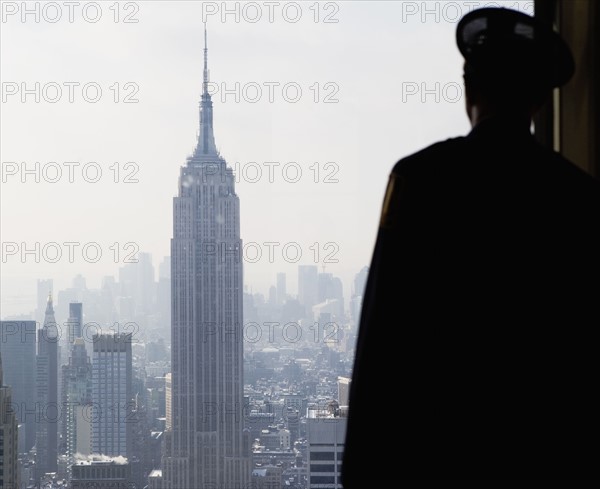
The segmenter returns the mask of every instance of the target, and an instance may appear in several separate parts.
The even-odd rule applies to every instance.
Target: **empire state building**
[[[243,282],[241,252],[239,199],[235,192],[233,172],[216,148],[213,130],[213,107],[208,85],[206,34],[205,30],[203,89],[200,105],[200,129],[196,148],[180,171],[178,195],[173,202],[173,238],[171,242],[172,345],[171,400],[170,430],[166,430],[163,463],[163,488],[168,489],[235,489],[249,487],[251,470],[250,437],[243,429],[243,317],[242,312]]]

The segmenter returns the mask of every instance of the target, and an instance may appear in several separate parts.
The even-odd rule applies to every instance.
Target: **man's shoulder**
[[[416,180],[423,178],[444,178],[450,174],[468,176],[474,173],[488,172],[494,174],[500,171],[515,175],[521,180],[525,180],[529,177],[549,182],[554,181],[563,186],[567,185],[582,190],[600,194],[600,181],[593,177],[556,151],[544,147],[532,139],[518,143],[507,141],[505,145],[494,142],[492,146],[468,137],[457,137],[435,143],[401,159],[395,164],[392,174]]]
[[[403,158],[398,161],[395,165],[392,172],[397,175],[410,176],[423,176],[429,174],[433,171],[440,170],[447,166],[449,162],[458,161],[453,158],[460,155],[465,149],[466,137],[457,137],[438,142]]]

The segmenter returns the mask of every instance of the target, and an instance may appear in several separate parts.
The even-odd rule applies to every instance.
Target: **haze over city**
[[[458,12],[467,12],[473,2],[458,3],[459,9],[431,8],[431,13],[413,12],[399,2],[344,2],[319,9],[319,22],[314,22],[315,11],[304,5],[297,23],[286,21],[281,11],[269,22],[267,7],[256,24],[230,14],[222,18],[221,3],[215,2],[217,13],[204,6],[211,56],[210,73],[215,109],[216,143],[239,177],[243,243],[259,243],[263,257],[254,263],[246,259],[245,284],[266,293],[277,271],[293,271],[296,267],[280,253],[284,243],[299,243],[303,251],[299,263],[315,263],[314,242],[321,248],[316,265],[323,267],[324,243],[336,243],[335,263],[325,263],[327,270],[342,276],[346,288],[357,271],[369,262],[388,173],[397,159],[439,138],[462,134],[468,130],[462,94],[456,91],[462,85],[460,56],[451,40]],[[35,279],[53,277],[57,288],[66,287],[77,273],[83,273],[91,286],[99,286],[102,275],[117,274],[114,251],[108,250],[116,242],[126,256],[125,243],[132,242],[141,250],[152,254],[155,267],[168,253],[177,171],[194,148],[198,125],[197,107],[201,88],[203,2],[143,2],[127,24],[124,4],[118,24],[107,7],[96,24],[77,17],[69,24],[66,10],[60,22],[20,22],[19,14],[7,17],[2,25],[2,81],[17,83],[20,91],[12,96],[5,84],[2,117],[2,161],[19,164],[17,172],[3,163],[2,202],[2,241],[20,244],[16,255],[4,253],[2,267],[2,315],[33,308]],[[50,242],[60,242],[63,256],[55,265],[22,252]],[[98,83],[103,92],[97,104],[84,101],[81,87],[89,82]],[[90,242],[101,244],[102,259],[92,264],[82,256],[81,247]],[[96,184],[87,182],[81,168],[95,161],[103,173]],[[22,102],[21,84],[32,91],[39,81],[39,104],[32,93]],[[64,242],[81,243],[71,264]],[[266,242],[281,243],[270,264]],[[48,183],[57,173],[49,164],[56,161],[63,173],[56,183]],[[56,103],[46,101],[56,96],[52,83],[60,84],[63,94]],[[41,163],[37,174],[22,175],[21,163],[35,172],[35,162]],[[78,162],[69,183],[69,169],[64,162]],[[76,82],[71,103],[66,82]],[[302,92],[295,104],[295,87],[287,84],[298,84]],[[97,168],[85,167],[92,181]],[[302,173],[295,184],[297,169],[296,162]],[[123,103],[127,96],[136,103]]]
[[[467,12],[492,2],[121,2],[1,2],[0,237],[0,435],[0,487],[15,489],[145,488],[150,489],[340,489],[350,391],[362,305],[388,176],[396,161],[436,141],[466,134],[471,126],[465,112],[461,56],[453,42],[457,21]],[[533,2],[511,2],[511,6],[532,14]]]

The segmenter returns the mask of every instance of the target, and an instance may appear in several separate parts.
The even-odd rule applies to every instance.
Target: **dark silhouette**
[[[595,400],[598,314],[600,309],[600,183],[558,154],[539,145],[530,131],[533,116],[555,88],[567,83],[575,71],[571,51],[557,33],[528,16],[509,9],[478,9],[464,16],[457,28],[457,44],[465,59],[464,74],[468,114],[474,129],[466,136],[440,142],[397,162],[390,176],[364,299],[350,394],[348,427],[342,474],[345,489],[370,487],[383,476],[389,488],[403,481],[407,487],[487,487],[499,483],[508,488],[551,482],[561,487],[575,487],[592,475],[592,431],[599,403]]]

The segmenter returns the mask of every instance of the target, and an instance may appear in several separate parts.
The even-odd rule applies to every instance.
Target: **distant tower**
[[[69,353],[74,342],[76,338],[81,338],[82,336],[83,320],[82,303],[76,302],[69,304],[68,334],[69,349]]]
[[[119,269],[119,281],[121,289],[120,294],[123,298],[127,297],[132,302],[133,310],[127,312],[125,319],[132,319],[137,315],[147,315],[153,312],[152,307],[155,300],[156,290],[154,279],[154,268],[152,262],[152,255],[145,252],[141,252],[136,255],[137,262],[133,263],[129,263]],[[121,311],[121,320],[123,317],[125,311]]]
[[[51,292],[48,297],[43,327],[38,332],[37,379],[37,416],[36,455],[36,480],[40,479],[45,473],[57,471],[58,441],[58,421],[60,417],[60,408],[58,404],[58,344],[60,337],[55,318]]]
[[[353,296],[363,296],[365,291],[366,283],[368,278],[369,268],[365,266],[355,275],[354,282],[354,287]]]
[[[326,301],[332,299],[337,301],[337,306],[333,312],[336,316],[336,320],[340,320],[344,314],[344,309],[343,288],[341,280],[337,277],[334,277],[332,273],[324,273],[326,272],[318,274],[318,302],[321,303]]]
[[[206,34],[205,29],[204,76],[200,112],[200,130],[196,149],[180,172],[178,196],[174,200],[174,234],[171,243],[172,337],[171,416],[172,430],[165,433],[165,454],[163,458],[163,489],[199,489],[213,487],[228,489],[249,487],[251,469],[249,437],[243,430],[243,343],[242,324],[243,286],[240,229],[240,203],[235,190],[233,173],[217,150],[214,139],[212,102],[208,89]]]
[[[276,278],[277,296],[277,301],[278,305],[282,305],[285,303],[287,295],[286,288],[286,274],[282,272],[277,274]]]
[[[135,293],[136,313],[142,315],[151,314],[156,292],[155,292],[154,269],[152,262],[152,254],[141,252],[137,256],[138,262],[134,264],[135,270],[135,284],[136,282]]]
[[[318,303],[318,269],[316,265],[300,265],[298,268],[298,300],[306,309],[308,315],[312,315],[312,307]]]
[[[131,457],[131,424],[134,405],[132,385],[132,333],[124,334],[107,334],[93,335],[92,388],[93,413],[92,418],[92,450],[94,454],[100,454],[112,457],[120,456]]]
[[[171,311],[171,266],[170,257],[165,257],[161,263],[159,269],[159,276],[157,286],[157,304],[159,316],[159,323],[162,331],[170,333]]]
[[[369,269],[368,267],[363,267],[355,276],[354,280],[352,297],[350,303],[350,308],[351,316],[354,322],[355,328],[356,328],[359,322],[365,288],[368,277]]]
[[[53,279],[37,279],[37,295],[36,308],[35,321],[42,325],[43,323],[45,311],[47,305],[48,291],[53,290]],[[36,325],[36,330],[38,329]]]
[[[4,489],[16,489],[20,488],[19,481],[18,456],[18,422],[13,408],[11,394],[11,388],[3,384],[2,357],[0,353],[0,459],[0,487]]]
[[[85,278],[80,274],[78,274],[73,280],[72,285],[73,289],[74,289],[81,293],[87,289],[86,282]]]
[[[269,289],[269,304],[272,306],[276,306],[277,304],[277,290],[275,286],[271,286]]]

